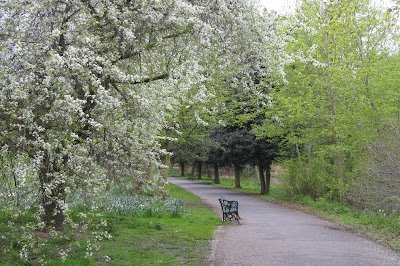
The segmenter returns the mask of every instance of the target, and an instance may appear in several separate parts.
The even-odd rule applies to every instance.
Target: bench
[[[228,218],[231,222],[232,219],[235,219],[239,224],[240,215],[239,217],[238,210],[238,201],[229,201],[222,198],[220,198],[219,201],[221,205],[223,216],[222,220],[223,222],[227,220]]]
[[[194,174],[192,175],[190,175],[189,178],[191,180],[196,180],[197,176]]]

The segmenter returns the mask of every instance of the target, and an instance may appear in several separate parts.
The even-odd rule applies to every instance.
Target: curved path
[[[169,177],[168,181],[181,187],[197,195],[219,215],[222,216],[218,198],[222,195],[226,200],[239,200],[239,212],[241,225],[232,222],[233,226],[225,226],[217,228],[210,265],[336,265],[400,265],[400,255],[393,251],[379,244],[353,232],[335,223],[320,219],[314,216],[300,212],[287,209],[260,199],[241,193],[183,179]]]

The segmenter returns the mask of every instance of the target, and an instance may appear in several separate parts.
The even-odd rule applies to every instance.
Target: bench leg
[[[237,215],[236,213],[235,218],[238,224],[240,224],[239,220],[240,218],[238,214]]]

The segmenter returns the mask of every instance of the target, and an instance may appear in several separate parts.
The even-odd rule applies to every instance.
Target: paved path
[[[169,177],[169,181],[197,195],[219,215],[222,216],[218,198],[222,195],[226,200],[239,200],[239,212],[241,225],[224,226],[217,229],[213,246],[212,259],[211,265],[316,265],[320,266],[327,265],[400,265],[400,257],[397,253],[347,229],[332,222],[323,220],[311,215],[287,209],[254,197],[241,193],[183,179]]]

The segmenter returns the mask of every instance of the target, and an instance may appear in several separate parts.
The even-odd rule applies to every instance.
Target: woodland
[[[298,2],[295,13],[283,15],[263,8],[254,0],[3,0],[0,4],[0,215],[6,219],[0,223],[0,255],[16,251],[21,259],[29,260],[33,255],[41,264],[40,251],[46,243],[38,242],[33,232],[47,232],[54,238],[66,239],[71,231],[88,231],[85,256],[92,256],[97,242],[112,237],[100,213],[109,208],[119,208],[123,213],[129,204],[161,206],[172,213],[183,206],[166,195],[167,174],[171,164],[194,166],[200,180],[202,165],[211,165],[215,172],[215,183],[219,182],[219,168],[232,167],[235,173],[235,187],[240,188],[241,172],[245,166],[257,166],[260,178],[260,194],[269,194],[271,164],[279,164],[285,170],[284,182],[288,193],[326,199],[362,209],[377,210],[395,214],[400,211],[400,92],[399,1],[393,1],[384,5],[368,0],[303,0]],[[56,248],[59,257],[65,259],[73,250],[71,241],[71,248]],[[114,202],[115,195],[127,201]],[[20,238],[16,241],[10,241],[16,235]]]

